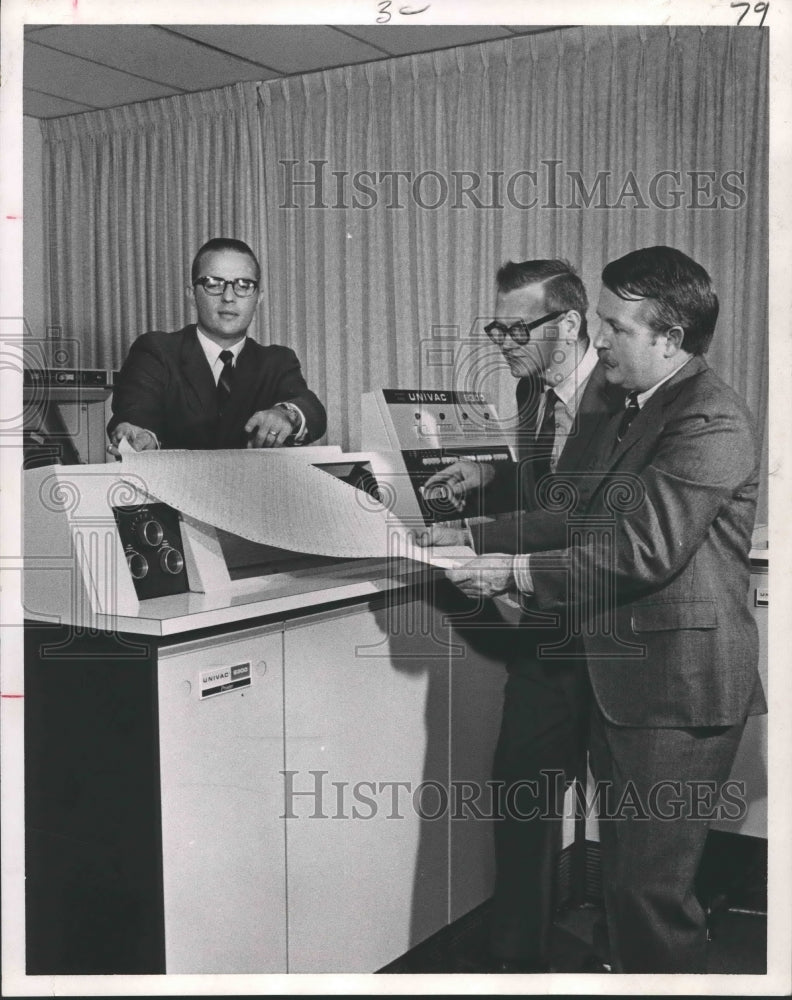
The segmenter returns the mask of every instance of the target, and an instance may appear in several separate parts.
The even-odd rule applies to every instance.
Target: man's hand
[[[468,597],[479,599],[484,598],[492,598],[513,588],[515,584],[512,568],[514,556],[498,553],[478,556],[458,568],[445,570],[448,579]]]
[[[124,438],[134,451],[156,450],[159,446],[155,435],[150,431],[127,422],[120,422],[113,430],[109,436],[111,442],[107,448],[108,453],[120,460],[122,456],[118,446]]]
[[[428,501],[434,498],[449,499],[456,509],[461,510],[469,493],[482,489],[491,483],[495,476],[495,470],[492,464],[483,464],[467,460],[459,460],[429,478],[422,488],[423,497]]]
[[[414,532],[414,537],[417,544],[422,547],[445,546],[460,546],[469,545],[468,533],[466,529],[450,527],[443,525],[434,525]]]
[[[283,447],[294,431],[294,425],[287,412],[282,408],[274,408],[258,411],[249,419],[244,428],[249,437],[247,448],[272,448]]]

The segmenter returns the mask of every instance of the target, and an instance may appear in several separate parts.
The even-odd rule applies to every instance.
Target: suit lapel
[[[623,391],[609,385],[605,379],[603,365],[597,365],[590,377],[585,389],[576,414],[572,433],[567,440],[559,458],[558,471],[578,470],[590,464],[590,458],[595,454],[604,435],[609,421],[614,413],[619,412],[623,404],[624,395]]]
[[[651,444],[660,434],[664,425],[664,411],[674,403],[685,382],[690,378],[698,375],[709,367],[702,357],[697,356],[692,359],[650,398],[635,417],[623,440],[614,445],[617,430],[621,417],[620,410],[613,415],[603,432],[600,448],[593,466],[601,475],[589,498],[589,503],[607,482],[628,453],[640,442]]]
[[[658,434],[662,426],[662,411],[673,403],[685,382],[708,368],[706,361],[701,356],[694,356],[666,383],[657,391],[650,398],[635,417],[622,441],[615,444],[609,457],[605,456],[608,467],[616,465],[648,432]]]
[[[519,480],[523,504],[532,508],[536,490],[536,481],[533,462],[536,452],[537,413],[544,387],[540,379],[527,376],[519,380],[516,389],[516,397],[518,412],[518,433],[517,452],[519,467]]]
[[[216,387],[213,375],[203,350],[198,339],[196,327],[192,325],[186,328],[182,347],[181,362],[181,370],[185,381],[190,387],[195,398],[196,407],[201,411],[216,414]]]

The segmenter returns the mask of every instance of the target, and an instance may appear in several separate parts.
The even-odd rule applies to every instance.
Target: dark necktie
[[[627,404],[622,415],[617,432],[616,442],[621,442],[625,436],[633,420],[640,409],[637,401],[638,391],[631,391],[627,397]]]
[[[533,464],[535,480],[537,480],[551,471],[551,460],[556,432],[555,407],[558,397],[552,388],[548,388],[545,394],[545,404],[542,418],[535,441]]]
[[[516,440],[518,456],[520,460],[532,458],[535,450],[535,441],[537,429],[537,414],[544,390],[542,382],[535,377],[526,376],[519,380],[516,387],[517,419],[517,435]]]
[[[220,352],[219,357],[223,364],[223,368],[218,379],[217,390],[217,401],[219,414],[222,414],[230,398],[233,380],[233,352],[229,350],[224,350]]]

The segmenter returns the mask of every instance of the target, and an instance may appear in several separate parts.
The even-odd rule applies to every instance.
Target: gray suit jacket
[[[634,726],[720,726],[741,722],[747,714],[766,711],[758,670],[757,628],[747,605],[751,543],[758,484],[758,452],[752,419],[740,398],[712,372],[703,358],[695,357],[655,393],[639,412],[622,442],[613,447],[619,415],[615,414],[588,462],[578,466],[585,493],[573,516],[561,514],[568,537],[563,547],[530,556],[537,606],[545,610],[577,607],[593,690],[603,714],[613,723]]]

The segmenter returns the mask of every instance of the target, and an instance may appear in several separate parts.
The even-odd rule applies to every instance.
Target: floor
[[[486,904],[380,971],[391,974],[473,974],[486,972],[485,957],[487,918]],[[711,917],[707,972],[711,974],[764,974],[766,970],[766,916],[758,913],[725,910]],[[580,907],[568,909],[558,915],[554,929],[551,959],[553,971],[568,973],[580,971],[591,953],[592,929],[601,912],[599,906],[587,904]]]
[[[696,894],[708,914],[708,974],[762,975],[766,973],[767,891],[767,840],[710,830],[696,881]],[[574,906],[568,873],[565,881],[558,866],[556,899],[567,901],[558,909],[552,935],[550,960],[553,971],[571,973],[590,970],[594,925],[602,922],[599,844],[585,841],[585,879],[577,898],[587,902]],[[485,903],[381,970],[385,973],[440,974],[479,974],[488,972],[486,956],[489,904]]]

